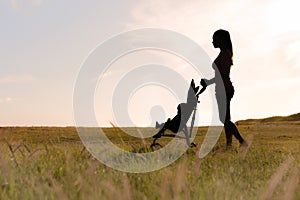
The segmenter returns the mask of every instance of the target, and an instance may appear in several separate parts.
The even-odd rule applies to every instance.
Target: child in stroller
[[[199,86],[196,87],[193,79],[192,78],[188,92],[187,98],[187,102],[185,103],[180,103],[177,107],[177,112],[176,116],[172,119],[168,118],[166,122],[161,124],[160,125],[157,121],[156,124],[156,128],[159,129],[158,133],[153,136],[154,140],[151,146],[160,145],[157,143],[155,143],[157,139],[164,135],[164,133],[167,129],[173,132],[173,133],[177,133],[181,131],[183,131],[185,135],[188,147],[189,146],[197,146],[193,143],[190,143],[191,131],[189,136],[188,131],[186,123],[187,123],[193,111],[194,111],[191,127],[192,129],[195,118],[195,113],[199,95],[200,94],[206,89],[205,84],[199,93],[197,95],[198,89],[199,91]],[[173,138],[176,135],[172,135]]]

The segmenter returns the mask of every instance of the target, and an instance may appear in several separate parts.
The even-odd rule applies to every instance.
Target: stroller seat
[[[185,135],[186,141],[188,146],[195,146],[194,142],[191,144],[189,139],[191,136],[191,131],[189,136],[188,134],[187,123],[193,112],[194,112],[191,129],[194,123],[196,107],[198,102],[198,96],[205,90],[204,86],[198,94],[197,93],[199,89],[199,86],[195,87],[195,84],[193,78],[192,80],[188,91],[187,98],[187,102],[185,103],[180,103],[177,107],[177,113],[175,117],[171,119],[169,117],[166,122],[161,124],[157,123],[155,127],[160,129],[157,134],[153,135],[154,140],[152,144],[151,143],[151,147],[158,145],[160,145],[155,141],[159,138],[163,136],[165,131],[168,130],[172,131],[173,133],[177,133],[183,131]],[[165,135],[168,136],[174,137],[177,135]]]

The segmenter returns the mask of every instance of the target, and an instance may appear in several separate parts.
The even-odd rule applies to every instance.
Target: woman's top
[[[232,94],[233,96],[234,90],[232,83],[230,79],[230,69],[232,65],[231,52],[229,51],[223,51],[225,50],[221,51],[217,58],[215,59],[213,64],[212,66],[215,71],[215,75],[216,81],[215,79],[216,87],[216,93],[221,92],[222,88],[222,86],[220,82],[221,81],[223,80],[224,88],[225,86],[225,92],[228,94]]]

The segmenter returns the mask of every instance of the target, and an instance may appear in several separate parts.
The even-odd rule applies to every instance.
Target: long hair
[[[231,52],[231,60],[233,56],[233,53],[232,44],[229,32],[225,30],[220,29],[216,31],[213,36],[219,39],[220,43],[220,47],[223,49],[228,50]]]

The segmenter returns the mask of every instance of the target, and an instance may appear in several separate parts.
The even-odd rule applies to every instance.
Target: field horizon
[[[236,123],[239,124],[243,124],[243,125],[251,123],[251,124],[260,123],[270,123],[275,122],[273,123],[282,122],[286,122],[284,123],[291,122],[298,122],[298,120],[300,125],[300,112],[298,113],[287,115],[279,115],[261,118],[251,118],[236,120],[235,124]],[[5,128],[14,127],[18,128],[25,127],[35,127],[64,128],[73,128],[78,126],[69,125],[63,126],[65,125],[60,126],[52,125],[21,125],[13,126],[15,125],[11,125],[7,126],[0,126],[0,128]],[[97,127],[85,126],[79,126],[77,127],[88,128],[114,128],[111,126],[101,126]],[[134,126],[123,126],[119,128],[151,128],[151,126],[142,126],[138,127]],[[202,125],[194,127],[202,127],[204,128],[209,126],[210,125],[206,125],[200,126]]]
[[[250,146],[245,150],[240,148],[237,140],[233,139],[233,146],[230,150],[226,148],[224,132],[222,133],[217,143],[209,154],[202,159],[198,159],[198,152],[206,133],[208,127],[198,127],[194,142],[198,144],[196,148],[190,148],[176,161],[163,169],[143,174],[126,173],[115,170],[106,166],[93,157],[82,144],[75,127],[0,127],[0,143],[1,147],[0,162],[0,199],[128,199],[296,199],[300,199],[300,127],[298,121],[281,121],[275,120],[274,122],[266,121],[254,123],[238,123],[239,130]],[[156,151],[150,148],[152,137],[142,139],[130,136],[125,132],[138,128],[115,128],[102,128],[108,138],[117,146],[133,153],[144,153]],[[155,129],[150,127],[141,128],[140,132],[154,133]],[[171,138],[161,138],[159,142],[163,146],[169,142]]]

